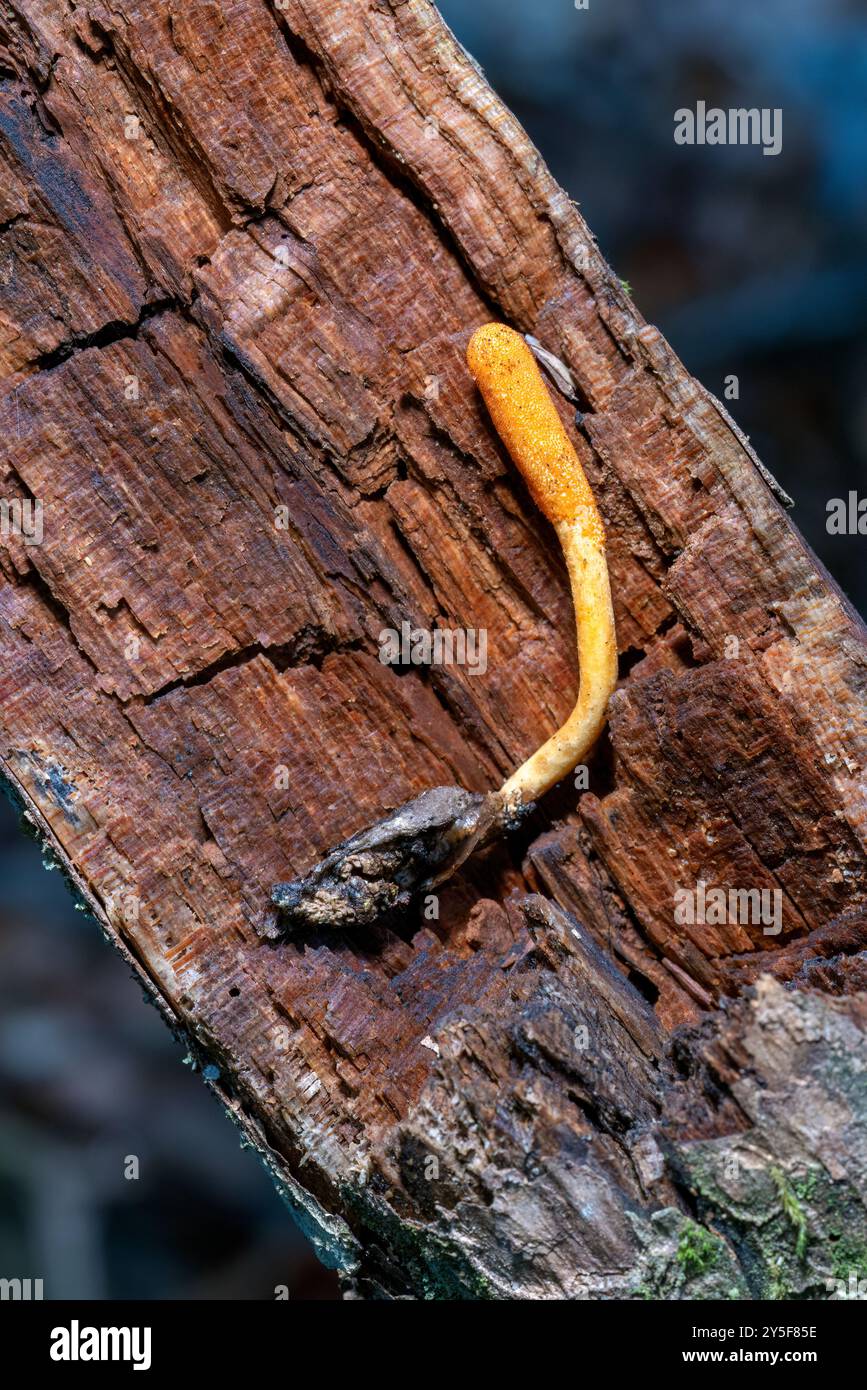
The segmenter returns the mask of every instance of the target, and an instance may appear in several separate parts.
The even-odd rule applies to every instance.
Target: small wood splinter
[[[339,844],[303,878],[276,886],[272,895],[288,926],[345,928],[372,924],[389,912],[408,908],[414,893],[429,891],[451,875],[473,850],[517,823],[524,809],[569,773],[588,753],[604,727],[607,705],[617,678],[617,649],[602,521],[590,487],[528,345],[516,331],[493,322],[475,331],[467,348],[467,361],[496,429],[541,511],[555,527],[566,560],[575,610],[580,683],[577,701],[567,721],[508,778],[500,790],[484,795],[453,787],[438,787],[421,794],[372,827]]]

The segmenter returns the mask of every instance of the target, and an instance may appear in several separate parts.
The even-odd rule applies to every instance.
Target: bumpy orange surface
[[[502,324],[490,323],[475,331],[467,348],[467,364],[479,387],[498,434],[526,480],[537,506],[554,523],[580,520],[584,530],[603,533],[592,492],[529,347],[519,333]]]

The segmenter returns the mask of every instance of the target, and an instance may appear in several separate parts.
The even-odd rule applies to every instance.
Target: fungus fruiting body
[[[523,808],[550,789],[582,760],[601,732],[617,673],[617,652],[602,521],[589,484],[525,339],[505,325],[491,323],[475,331],[468,345],[467,362],[498,433],[528,486],[534,501],[556,530],[566,561],[575,610],[580,682],[578,698],[568,720],[508,778],[500,790],[482,795],[455,787],[435,788],[410,801],[372,827],[335,846],[305,877],[275,886],[272,898],[288,923],[302,928],[364,926],[408,906],[413,894],[439,885],[479,846],[515,822]]]
[[[500,792],[508,805],[521,804],[541,796],[579,763],[595,742],[604,726],[607,704],[617,678],[617,650],[603,526],[593,493],[530,349],[518,333],[504,325],[491,323],[475,331],[467,348],[467,361],[496,429],[516,466],[525,478],[536,505],[554,526],[566,560],[575,611],[581,686],[576,703],[566,723],[508,778]]]

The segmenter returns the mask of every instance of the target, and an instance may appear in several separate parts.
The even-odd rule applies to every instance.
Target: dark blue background
[[[727,375],[739,377],[740,399],[725,403],[766,464],[796,501],[795,522],[861,612],[867,611],[867,536],[828,536],[826,502],[853,489],[867,495],[867,7],[847,0],[590,0],[589,11],[576,10],[570,0],[442,0],[441,13],[535,141],[555,175],[578,204],[609,262],[628,284],[643,315],[660,328],[691,371],[721,400]],[[700,100],[717,107],[782,108],[783,152],[767,158],[758,147],[675,145],[674,112]]]

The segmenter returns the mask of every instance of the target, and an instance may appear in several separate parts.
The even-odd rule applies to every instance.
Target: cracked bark
[[[6,779],[90,909],[200,1059],[220,1069],[214,1088],[269,1164],[286,1198],[353,1294],[478,1297],[826,1295],[825,1281],[865,1262],[864,1042],[865,630],[782,511],[739,431],[631,304],[575,208],[429,4],[288,0],[277,14],[259,0],[191,4],[6,0],[0,6],[0,339],[5,495],[44,503],[44,543],[2,546],[0,750]],[[469,332],[491,316],[531,334],[570,371],[580,412],[560,404],[606,519],[623,675],[585,793],[562,786],[520,835],[473,862],[441,893],[439,919],[269,946],[269,889],[423,788],[453,781],[478,792],[498,783],[568,713],[575,685],[568,589],[557,547],[495,441],[462,362]],[[488,629],[486,676],[455,667],[399,674],[377,662],[378,632],[402,623]],[[673,893],[698,883],[781,891],[782,933],[741,925],[676,926]]]

